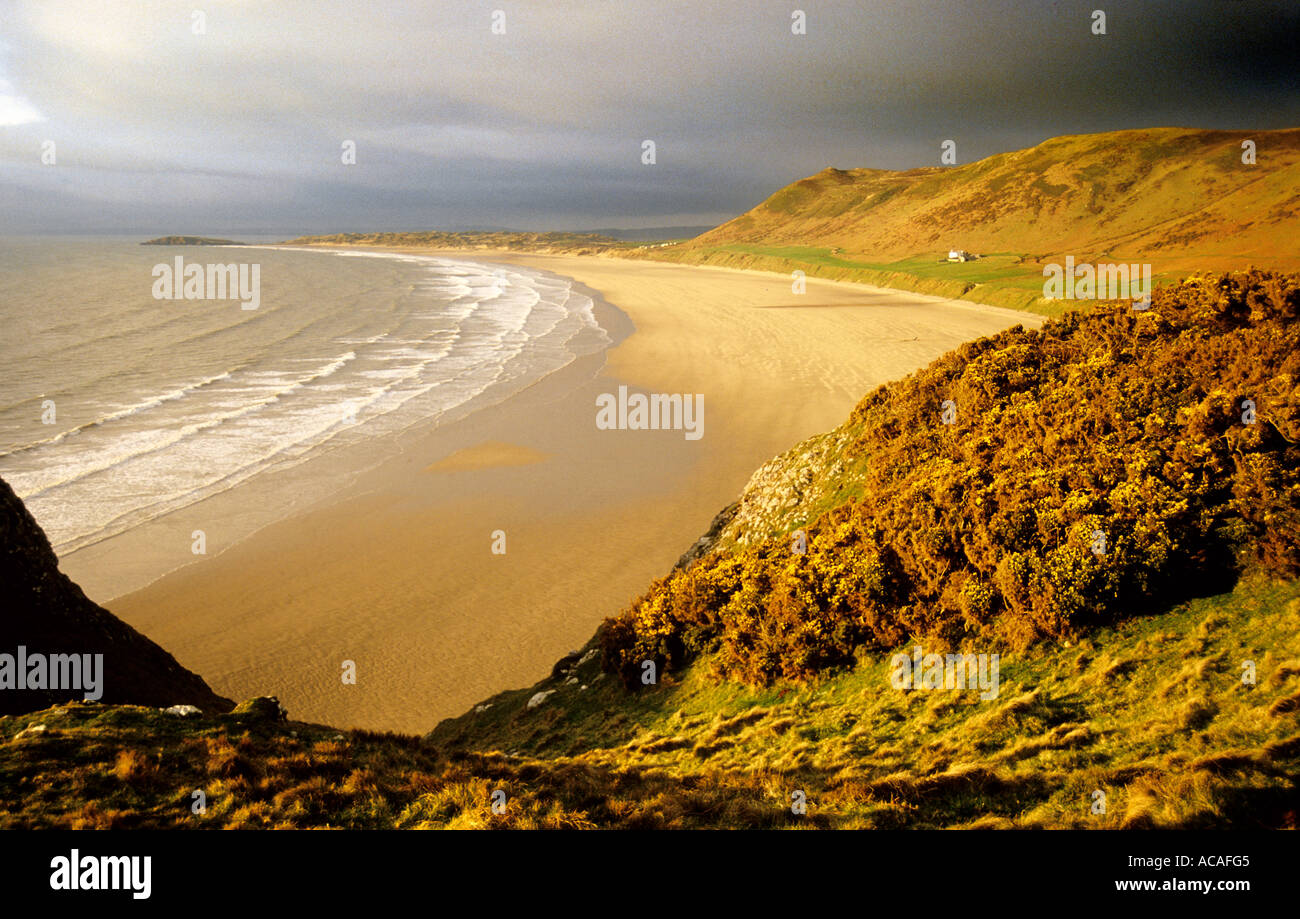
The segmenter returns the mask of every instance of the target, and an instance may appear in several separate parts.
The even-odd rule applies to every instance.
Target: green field
[[[948,262],[942,253],[886,261],[852,258],[827,246],[772,246],[743,243],[714,246],[698,246],[637,251],[627,254],[650,259],[790,273],[797,269],[812,277],[858,282],[940,296],[953,297],[1055,318],[1077,304],[1071,301],[1045,299],[1042,294],[1044,280],[1041,264],[1017,253],[991,253],[969,262]],[[1176,272],[1156,272],[1152,277],[1155,286],[1173,283],[1180,275]],[[1124,262],[1133,260],[1107,257],[1109,261]]]

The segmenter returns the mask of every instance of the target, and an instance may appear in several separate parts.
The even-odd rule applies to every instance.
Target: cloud
[[[4,72],[22,92],[0,87],[0,167],[30,164],[45,135],[59,142],[59,169],[77,170],[76,186],[54,172],[23,172],[22,200],[59,193],[61,221],[81,194],[88,222],[106,219],[96,202],[121,201],[121,213],[167,220],[188,206],[308,229],[398,222],[408,226],[498,223],[535,228],[643,223],[646,215],[670,214],[704,224],[748,208],[782,185],[830,166],[900,168],[936,164],[941,140],[956,138],[962,162],[1060,134],[1166,124],[1212,127],[1279,127],[1297,124],[1295,35],[1300,13],[1287,1],[1160,0],[1111,12],[1105,37],[1090,33],[1092,4],[1075,1],[823,0],[807,5],[808,35],[790,33],[790,4],[725,0],[467,0],[416,4],[391,0],[281,0],[275,4],[204,0],[205,29],[195,33],[193,0],[108,4],[95,0],[9,0]],[[642,140],[656,140],[660,162],[647,168],[638,159]],[[339,160],[344,139],[357,144],[355,167]],[[506,11],[505,35],[490,31],[495,8]],[[0,188],[17,173],[0,168]]]
[[[0,127],[17,126],[45,120],[38,110],[27,100],[13,91],[11,86],[0,80]]]

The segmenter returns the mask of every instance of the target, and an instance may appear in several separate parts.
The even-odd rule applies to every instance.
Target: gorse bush
[[[710,651],[721,675],[753,684],[809,677],[829,667],[851,664],[858,650],[892,648],[911,637],[953,647],[976,639],[1020,648],[1041,640],[1071,638],[1098,624],[1168,605],[1202,592],[1227,589],[1247,566],[1288,577],[1300,573],[1300,276],[1255,272],[1192,278],[1155,292],[1149,310],[1107,302],[1028,331],[1021,327],[960,347],[913,376],[875,390],[857,407],[845,428],[854,435],[839,461],[860,484],[859,497],[826,511],[807,527],[806,553],[796,553],[788,536],[717,552],[662,579],[603,630],[604,668],[636,683],[645,659],[671,670]],[[949,399],[957,405],[955,423],[943,424],[940,405]]]

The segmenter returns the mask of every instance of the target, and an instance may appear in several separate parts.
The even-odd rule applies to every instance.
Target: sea
[[[76,551],[201,501],[337,451],[349,451],[347,464],[317,464],[333,473],[305,478],[292,493],[262,501],[261,513],[243,523],[246,531],[342,485],[360,462],[380,462],[392,437],[413,426],[446,424],[503,399],[612,341],[587,295],[566,278],[521,267],[415,254],[264,246],[141,246],[138,238],[0,238],[0,476],[20,495],[60,555]],[[180,256],[183,265],[258,265],[257,309],[245,309],[232,288],[225,298],[166,299],[172,288],[158,281]]]

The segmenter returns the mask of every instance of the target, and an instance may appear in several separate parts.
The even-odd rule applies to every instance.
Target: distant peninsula
[[[459,232],[421,231],[409,232],[346,233],[297,237],[282,244],[290,246],[372,246],[402,248],[501,250],[547,254],[598,254],[614,249],[633,248],[632,244],[599,234],[556,231],[547,232],[497,231],[471,231]]]
[[[232,240],[211,238],[195,236],[163,236],[141,243],[143,245],[197,246],[208,245],[245,245],[244,243]]]

